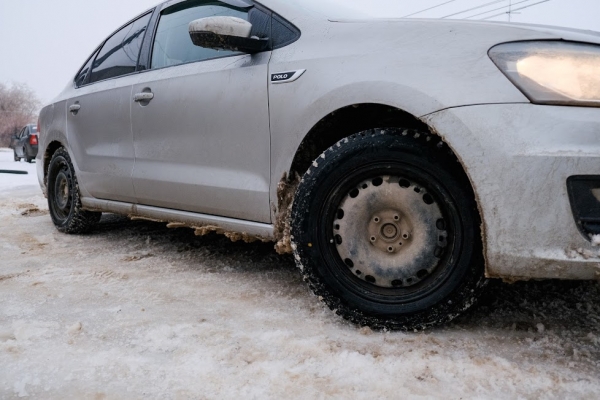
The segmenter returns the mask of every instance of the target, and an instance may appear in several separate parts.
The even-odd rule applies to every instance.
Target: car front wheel
[[[83,233],[91,230],[100,219],[101,213],[97,212],[83,211],[80,199],[78,182],[75,173],[70,157],[66,149],[60,148],[53,155],[51,159],[48,171],[47,184],[48,204],[51,217],[54,224],[59,231],[66,233]]]
[[[436,137],[423,132],[393,129],[378,129],[361,133],[342,140],[324,152],[305,174],[297,190],[292,211],[292,244],[297,262],[314,292],[336,313],[355,323],[378,329],[422,329],[451,320],[470,306],[485,283],[479,215],[469,181],[449,149]]]

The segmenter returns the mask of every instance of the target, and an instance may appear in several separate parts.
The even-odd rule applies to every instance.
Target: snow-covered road
[[[491,285],[481,305],[451,325],[422,333],[374,332],[348,324],[323,307],[304,285],[290,257],[278,257],[270,244],[239,244],[215,235],[197,237],[188,229],[170,230],[160,223],[133,221],[115,215],[105,215],[99,228],[89,235],[69,236],[58,233],[50,222],[45,201],[32,173],[21,177],[0,175],[0,398],[101,399],[211,399],[232,398],[255,399],[298,399],[509,398],[599,398],[600,390],[600,285],[596,282],[538,282]],[[26,167],[11,161],[12,153],[0,151],[0,169]]]
[[[0,148],[0,170],[19,171],[28,173],[27,175],[7,174],[0,174],[0,191],[4,191],[8,189],[23,186],[28,186],[37,185],[36,164],[34,163],[26,163],[25,161],[15,162],[13,158],[14,156],[13,150],[4,148]]]

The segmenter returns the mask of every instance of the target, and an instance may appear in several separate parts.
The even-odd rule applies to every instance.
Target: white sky
[[[97,45],[119,26],[156,4],[161,0],[0,0],[0,83],[25,82],[36,91],[43,102],[48,102],[63,89]],[[511,17],[513,21],[563,26],[600,31],[600,0],[551,0],[546,3],[520,11]],[[348,4],[358,8],[365,8],[371,15],[400,17],[451,0],[331,0]],[[437,18],[478,6],[494,2],[494,0],[454,0],[447,4],[414,17]],[[511,0],[503,0],[497,3],[452,18],[462,18],[506,5]],[[514,8],[537,2],[542,0],[530,0]],[[502,12],[501,10],[477,17],[482,18]],[[507,20],[507,15],[502,15],[491,20]],[[524,0],[512,0],[516,3]]]

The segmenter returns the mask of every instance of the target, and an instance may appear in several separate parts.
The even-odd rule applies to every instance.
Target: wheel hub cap
[[[372,284],[382,287],[405,287],[414,285],[424,279],[436,269],[447,245],[448,235],[443,215],[433,196],[423,187],[407,179],[389,176],[381,176],[361,182],[356,188],[351,190],[342,200],[333,223],[334,245],[340,257],[356,276]]]
[[[62,210],[66,209],[68,205],[69,197],[69,190],[67,178],[63,172],[60,172],[57,176],[56,180],[55,189],[55,198],[57,206]]]
[[[396,226],[395,225],[390,223],[391,224],[387,224],[383,227],[382,228],[381,233],[384,239],[394,239],[396,238],[398,234],[398,230]]]

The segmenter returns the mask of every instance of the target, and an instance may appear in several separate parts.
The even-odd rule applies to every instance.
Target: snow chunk
[[[71,326],[67,329],[67,333],[70,334],[76,334],[82,331],[82,324],[81,322],[77,322]]]
[[[26,389],[27,382],[26,378],[25,380],[16,381],[14,384],[14,390],[15,394],[17,394],[18,398],[29,397],[29,394]]]
[[[600,246],[600,234],[595,234],[597,235],[591,235],[592,246],[596,246],[594,247]]]

